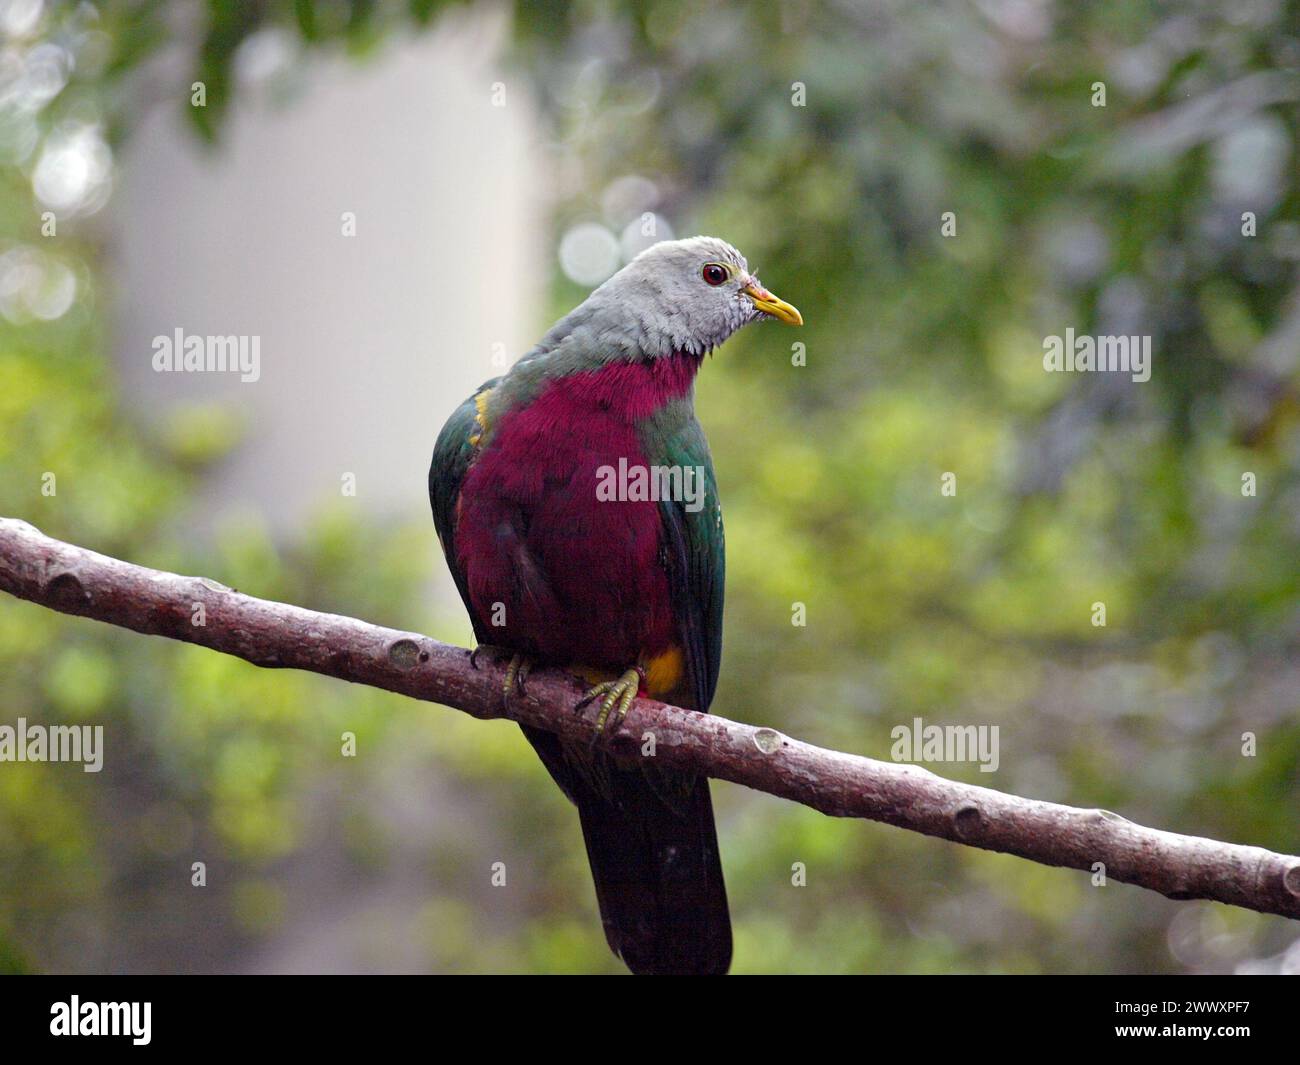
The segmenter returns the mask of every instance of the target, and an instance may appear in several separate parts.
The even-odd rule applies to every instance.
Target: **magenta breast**
[[[466,574],[472,607],[490,642],[558,663],[622,669],[644,654],[658,654],[674,642],[675,632],[667,578],[659,559],[661,524],[656,501],[598,498],[602,467],[646,465],[635,422],[683,388],[662,369],[622,363],[590,374],[573,375],[551,382],[534,402],[503,417],[462,485],[456,551]]]

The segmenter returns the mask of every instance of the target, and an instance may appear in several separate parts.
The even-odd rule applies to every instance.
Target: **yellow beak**
[[[757,309],[789,325],[803,325],[803,319],[798,309],[782,300],[764,288],[755,279],[741,291],[750,298]]]

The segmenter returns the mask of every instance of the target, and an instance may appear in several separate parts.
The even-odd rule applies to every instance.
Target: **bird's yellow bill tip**
[[[751,300],[757,309],[789,325],[803,325],[803,319],[798,309],[771,293],[756,282],[748,285],[743,291]]]

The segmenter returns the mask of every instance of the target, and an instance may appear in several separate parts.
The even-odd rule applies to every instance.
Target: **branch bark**
[[[1153,890],[1173,899],[1204,898],[1300,920],[1300,858],[1251,847],[1143,827],[1105,810],[1075,808],[1016,796],[942,778],[919,766],[879,761],[817,747],[776,732],[647,700],[637,700],[620,728],[607,738],[609,751],[630,762],[640,758],[645,735],[653,733],[656,759],[663,765],[687,769],[801,803],[829,815],[869,819],[975,847],[1007,853],[1044,864],[1088,870],[1103,862],[1107,878]],[[50,538],[23,521],[0,517],[0,590],[58,611],[207,647],[264,667],[302,669],[456,708],[480,719],[509,718],[583,743],[591,740],[593,707],[581,715],[571,710],[583,689],[576,679],[555,670],[538,670],[529,676],[525,693],[503,700],[504,662],[482,659],[472,668],[468,651],[416,634],[247,596],[208,579],[178,575],[137,566]],[[204,605],[205,625],[193,624],[196,604]]]

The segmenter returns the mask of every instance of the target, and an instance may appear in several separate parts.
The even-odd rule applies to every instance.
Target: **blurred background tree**
[[[538,104],[537,145],[548,177],[554,273],[533,336],[648,241],[708,231],[731,240],[808,321],[801,334],[759,328],[741,335],[703,369],[697,403],[715,453],[730,535],[726,645],[717,710],[837,748],[888,757],[891,728],[912,722],[999,725],[1001,769],[938,765],[939,771],[1029,796],[1112,809],[1147,825],[1300,851],[1300,479],[1299,7],[1294,3],[858,3],[707,6],[660,2],[516,5],[504,86],[524,83]],[[306,675],[281,674],[7,601],[0,605],[2,719],[105,724],[109,754],[98,776],[61,765],[0,765],[0,964],[19,971],[340,969],[618,971],[604,947],[575,817],[516,732]],[[122,402],[102,218],[113,216],[115,161],[148,102],[175,108],[220,163],[242,55],[276,40],[298,64],[338,52],[380,66],[406,37],[467,13],[432,2],[82,3],[6,0],[0,21],[0,509],[54,535],[148,565],[208,574],[243,590],[467,642],[469,629],[448,589],[417,479],[398,516],[321,499],[315,520],[288,532],[237,506],[195,523],[215,470],[246,448],[237,405],[218,399],[152,420]],[[871,825],[837,822],[778,800],[717,784],[720,835],[736,925],[736,971],[953,972],[1300,971],[1294,924],[1209,903],[1185,903]],[[1153,336],[1152,380],[1043,372],[1043,336],[1075,332]],[[428,446],[459,393],[429,396]],[[303,275],[258,280],[290,299]],[[357,732],[362,758],[339,758],[342,731]],[[488,887],[495,860],[510,870],[506,889]],[[190,887],[190,863],[202,860],[209,887]],[[791,886],[793,863],[807,865],[807,887]]]

